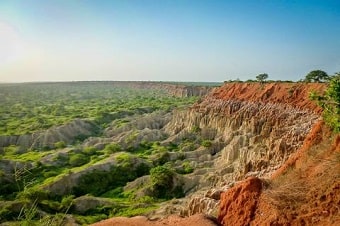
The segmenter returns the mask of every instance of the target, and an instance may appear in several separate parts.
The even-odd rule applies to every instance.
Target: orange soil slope
[[[321,113],[321,110],[314,102],[309,99],[309,92],[315,91],[321,93],[325,90],[326,86],[324,83],[266,83],[262,84],[258,83],[225,83],[222,87],[214,90],[211,94],[214,98],[227,100],[228,99],[235,99],[243,101],[274,103],[287,104],[293,107],[300,108],[313,111],[317,113]]]
[[[254,181],[246,180],[238,184],[232,189],[222,194],[220,209],[219,219],[222,225],[298,225],[340,225],[340,135],[331,135],[330,131],[324,126],[322,122],[318,122],[314,127],[302,146],[277,172],[271,180],[263,181],[263,186],[261,192],[244,189],[244,194],[231,191],[238,191],[238,188],[253,187]],[[230,202],[234,203],[233,209],[251,209],[252,212],[236,211],[232,217],[227,217],[229,213],[225,213],[225,209],[229,206]],[[252,200],[247,200],[250,206],[246,206],[235,197],[243,197],[253,191]]]

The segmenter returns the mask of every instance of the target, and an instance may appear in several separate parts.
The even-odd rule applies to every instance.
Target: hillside
[[[68,171],[54,177],[47,178],[40,186],[33,187],[50,193],[37,204],[38,208],[45,206],[56,212],[49,200],[53,199],[61,203],[60,198],[75,194],[68,210],[68,216],[61,221],[76,224],[86,224],[110,217],[119,217],[97,223],[97,225],[124,224],[129,225],[175,225],[212,225],[220,223],[225,224],[244,225],[248,223],[256,225],[273,224],[285,225],[291,222],[298,224],[330,223],[335,225],[339,219],[339,164],[338,155],[339,137],[331,134],[321,122],[321,109],[307,97],[312,90],[322,92],[326,85],[319,83],[225,83],[222,87],[213,89],[210,93],[188,108],[176,108],[166,111],[155,110],[141,112],[133,115],[124,115],[108,124],[100,133],[90,135],[76,148],[68,148],[47,152],[40,160],[43,168],[53,163],[54,167],[67,167]],[[91,155],[91,161],[74,168],[63,162],[65,157],[70,158],[76,154]],[[153,89],[140,83],[139,89]],[[123,218],[120,216],[137,216],[142,215],[147,217]],[[8,172],[14,163],[6,163]],[[72,214],[80,214],[85,216],[81,217]],[[96,218],[84,217],[90,215]]]
[[[271,224],[285,225],[290,223],[297,224],[325,224],[336,225],[339,221],[339,155],[339,136],[329,138],[330,133],[324,125],[319,121],[321,110],[315,103],[309,100],[308,95],[313,90],[321,92],[325,89],[324,84],[280,83],[275,84],[241,83],[228,83],[212,92],[204,99],[197,103],[188,111],[175,113],[175,117],[165,128],[175,136],[182,136],[192,128],[200,128],[200,133],[210,138],[216,146],[210,154],[198,153],[200,161],[213,162],[210,173],[205,166],[206,172],[198,181],[198,187],[187,199],[181,202],[184,208],[180,209],[180,215],[189,217],[182,220],[190,222],[191,217],[198,213],[214,216],[218,213],[218,222],[224,225],[241,225],[252,224],[256,225]],[[144,222],[140,225],[153,225],[153,223]],[[114,218],[107,222],[116,222]],[[314,174],[309,171],[315,169]]]

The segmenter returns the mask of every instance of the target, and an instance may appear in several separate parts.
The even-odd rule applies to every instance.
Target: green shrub
[[[111,143],[106,145],[104,150],[108,152],[109,153],[113,153],[122,151],[122,149],[120,145],[116,143]]]
[[[57,176],[59,173],[60,172],[50,171],[46,171],[48,172],[43,172],[43,176],[46,178]]]
[[[201,143],[202,146],[207,147],[211,147],[212,146],[212,142],[209,140],[203,140]]]
[[[323,95],[318,94],[314,92],[310,93],[310,98],[313,100],[317,101],[318,105],[322,107],[323,109],[323,118],[327,125],[328,124],[333,130],[333,131],[337,133],[340,132],[340,73],[338,73],[334,76],[332,76],[327,89]]]
[[[54,144],[55,148],[60,149],[65,148],[66,147],[66,143],[64,141],[60,141],[58,142],[57,142]]]
[[[86,164],[89,160],[89,159],[86,155],[78,153],[76,154],[74,154],[70,156],[69,161],[68,163],[73,167],[81,166],[82,165]]]
[[[32,187],[30,188],[24,189],[22,192],[18,193],[17,198],[20,199],[28,199],[32,201],[37,201],[37,202],[48,199],[49,193],[48,191],[40,189],[41,188]]]
[[[168,198],[170,194],[169,193],[173,187],[173,181],[174,171],[171,169],[167,167],[163,166],[158,166],[156,167],[151,169],[150,172],[150,176],[152,184],[153,189],[155,193],[155,197],[160,198]]]
[[[85,147],[83,150],[83,154],[84,153],[87,155],[92,155],[96,154],[98,150],[94,147],[90,146],[89,147]]]
[[[73,200],[75,196],[73,195],[66,195],[68,196],[64,196],[61,201],[61,204],[60,202],[63,211],[67,211],[65,210],[69,209],[73,202]]]
[[[90,193],[95,196],[97,196],[115,188],[124,186],[126,183],[146,174],[149,172],[149,167],[145,164],[142,163],[138,165],[133,165],[131,161],[130,162],[131,157],[129,156],[129,160],[126,160],[123,156],[122,161],[117,165],[111,167],[109,171],[98,170],[94,170],[80,177],[77,185],[74,189],[74,195],[78,196]]]
[[[194,169],[190,163],[191,162],[186,162],[188,161],[185,162],[182,164],[183,170],[185,174],[191,173],[195,170]]]

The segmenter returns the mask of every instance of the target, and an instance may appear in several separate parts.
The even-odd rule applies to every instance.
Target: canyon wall
[[[190,131],[199,128],[200,134],[203,138],[210,139],[213,143],[212,147],[204,151],[198,149],[190,153],[185,153],[185,157],[196,163],[197,168],[193,174],[187,176],[187,181],[194,184],[185,202],[187,206],[182,210],[182,215],[190,215],[198,213],[205,213],[209,214],[218,211],[211,208],[218,208],[219,197],[211,197],[207,194],[222,192],[238,181],[251,176],[268,177],[286,161],[292,153],[296,151],[301,145],[314,124],[320,119],[320,108],[309,100],[308,96],[311,91],[323,92],[325,84],[279,83],[270,83],[266,84],[254,83],[228,83],[220,88],[213,91],[205,98],[196,104],[188,111],[175,112],[172,121],[165,126],[165,130],[170,136],[169,141],[174,142],[185,138]]]
[[[126,87],[138,89],[159,90],[163,91],[173,96],[182,97],[203,96],[204,96],[210,92],[213,88],[214,87],[207,86],[189,85],[164,82],[160,82],[140,81],[114,81],[116,82],[112,82],[113,86],[124,87]]]
[[[84,136],[88,136],[92,134],[96,130],[97,126],[93,123],[87,120],[76,119],[68,123],[60,126],[54,126],[48,129],[43,131],[39,131],[31,134],[18,135],[6,136],[0,136],[0,147],[6,147],[12,145],[18,146],[20,152],[24,151],[28,148],[33,149],[49,148],[53,148],[56,142],[62,141],[66,144],[71,144],[77,137]]]
[[[215,89],[204,98],[186,110],[174,112],[172,118],[163,129],[169,138],[162,143],[179,143],[188,139],[194,135],[204,140],[210,140],[211,145],[205,147],[201,146],[193,150],[182,150],[181,153],[170,152],[170,160],[178,162],[179,157],[189,161],[195,168],[194,172],[183,175],[185,198],[170,202],[161,206],[159,210],[151,213],[148,217],[153,220],[174,214],[178,214],[189,217],[177,222],[178,224],[202,213],[219,219],[217,225],[245,225],[252,224],[254,216],[258,217],[258,222],[254,225],[281,224],[277,219],[279,211],[264,208],[258,209],[258,200],[264,187],[269,185],[264,183],[293,156],[309,140],[312,129],[319,124],[321,117],[321,109],[308,97],[311,91],[323,92],[326,88],[325,84],[299,83],[226,83],[221,87]],[[313,213],[315,217],[319,213],[329,215],[334,212],[318,208],[318,212]],[[151,225],[160,221],[149,221],[145,220],[139,225]],[[333,197],[339,182],[335,182],[330,193]],[[114,222],[121,219],[113,218],[99,225],[109,225],[108,222]],[[125,224],[133,223],[135,219],[123,219]],[[289,218],[287,218],[282,225],[289,225]],[[330,164],[328,161],[320,162],[325,165]],[[266,219],[270,213],[270,222]],[[337,170],[334,166],[333,172]]]

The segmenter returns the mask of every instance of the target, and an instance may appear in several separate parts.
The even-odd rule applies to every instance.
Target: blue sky
[[[231,79],[253,79],[260,73],[268,73],[271,80],[300,80],[311,70],[320,69],[330,74],[340,71],[340,0],[237,0],[233,1],[229,0],[220,1],[214,0],[133,0],[107,1],[99,0],[0,0],[0,82],[49,81],[106,80],[202,81],[223,81]]]

